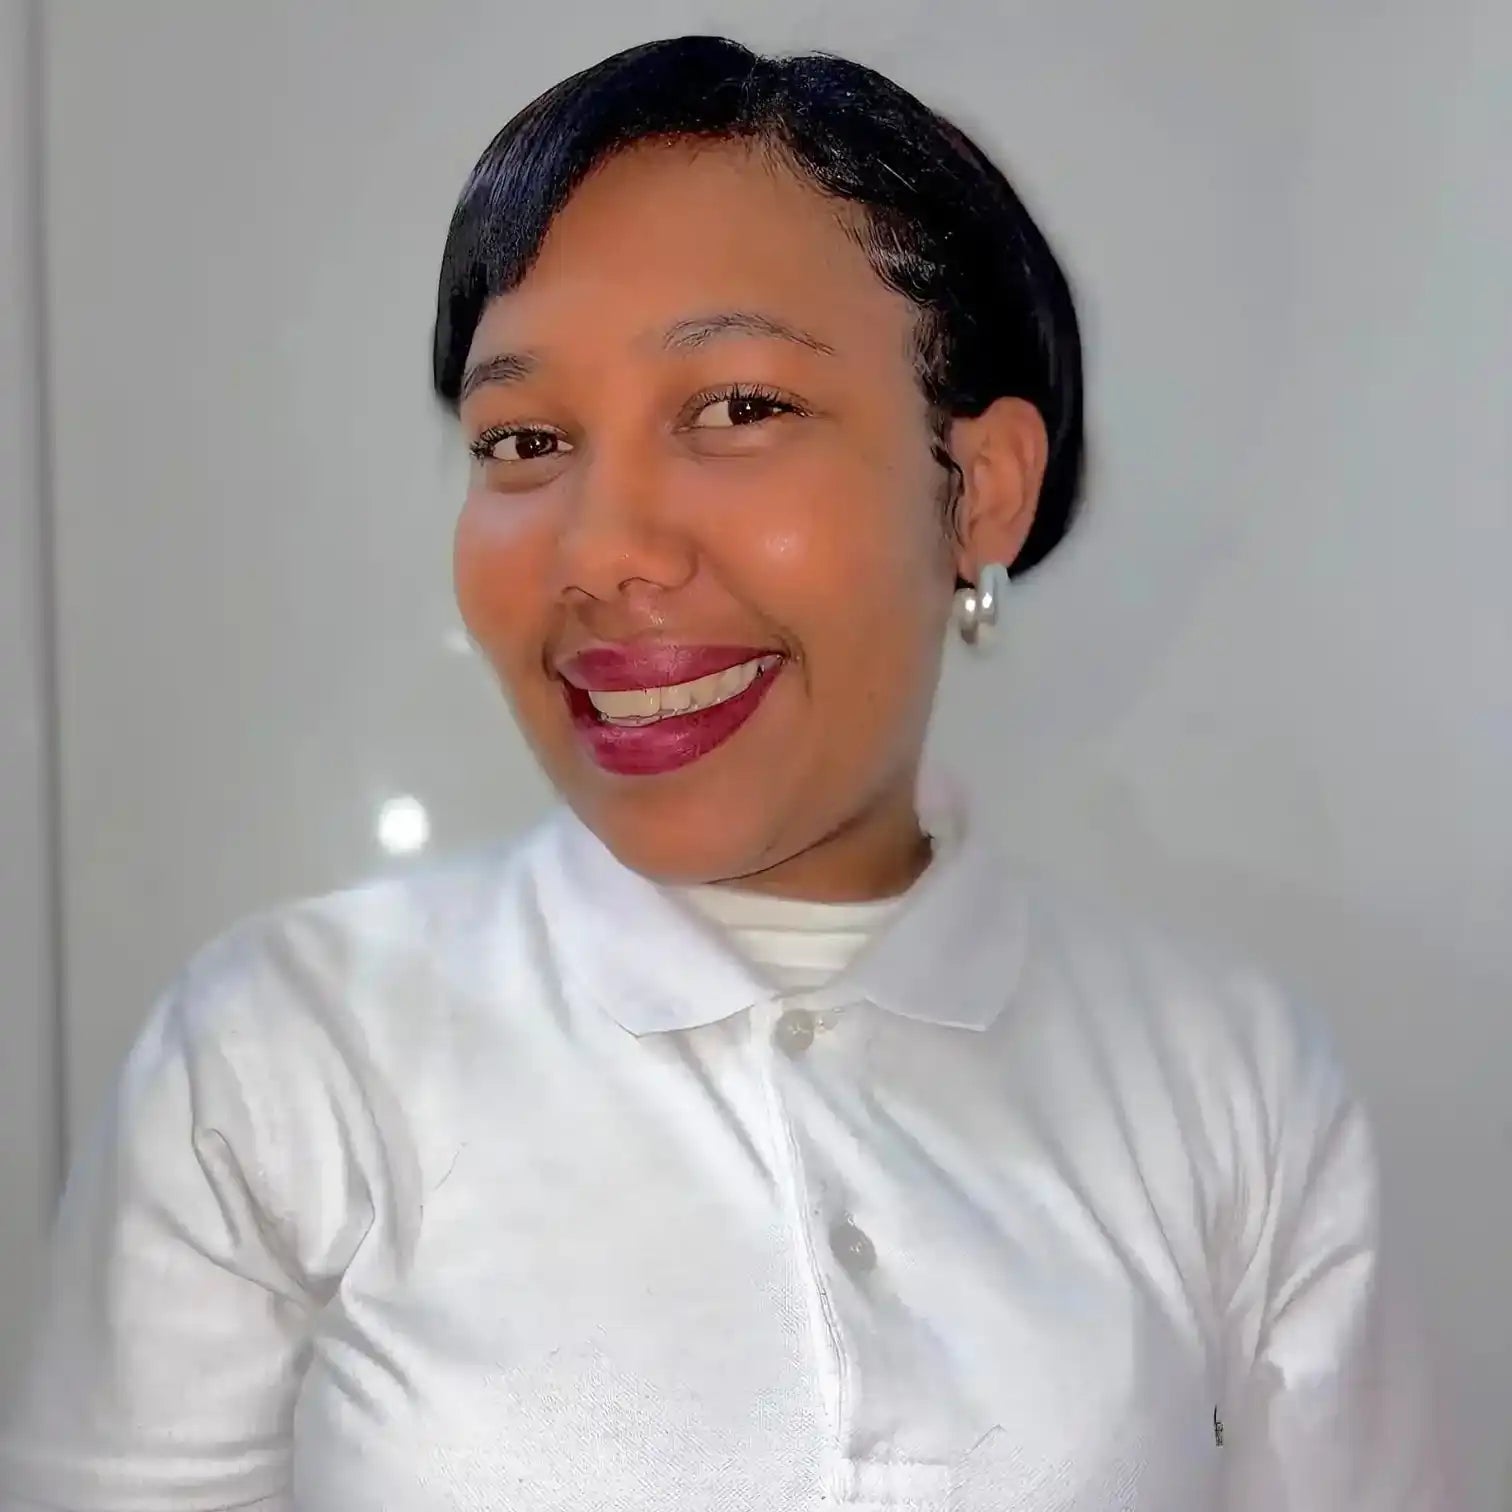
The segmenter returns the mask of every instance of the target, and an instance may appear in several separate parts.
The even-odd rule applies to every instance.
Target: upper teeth
[[[664,717],[706,709],[734,697],[745,690],[766,667],[776,664],[776,657],[761,657],[729,668],[720,672],[672,686],[617,691],[589,690],[588,696],[593,706],[606,721],[631,724],[651,722]]]

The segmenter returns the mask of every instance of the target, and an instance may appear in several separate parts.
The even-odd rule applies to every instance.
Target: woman
[[[688,1509],[1415,1509],[1445,1507],[1422,1390],[1382,1265],[1370,1130],[1315,1032],[1262,981],[1066,901],[1006,867],[959,797],[919,769],[940,660],[951,626],[973,641],[1002,617],[1007,580],[1050,552],[1072,519],[1083,448],[1077,319],[1053,255],[1001,175],[962,134],[877,74],[834,58],[762,59],[727,41],[690,37],[625,52],[549,91],[503,129],[465,187],[442,258],[433,376],[475,459],[455,544],[458,602],[564,807],[512,848],[271,913],[203,952],[164,1000],[127,1065],[108,1126],[70,1181],[39,1352],[7,1452],[15,1505],[80,1508]]]

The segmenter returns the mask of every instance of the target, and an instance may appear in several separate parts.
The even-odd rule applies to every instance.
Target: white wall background
[[[0,711],[0,1076],[0,1411],[10,1374],[5,1366],[22,1346],[43,1262],[45,1230],[57,1174],[58,1142],[56,923],[53,877],[53,731],[48,601],[49,581],[41,373],[43,368],[37,119],[39,96],[33,85],[36,35],[28,8],[7,2],[0,6]]]
[[[247,909],[380,867],[374,815],[390,797],[418,795],[444,849],[520,823],[546,795],[482,670],[456,645],[447,556],[461,463],[428,398],[426,349],[436,262],[454,195],[480,147],[514,108],[565,72],[648,36],[716,29],[771,46],[827,45],[877,63],[978,130],[1016,175],[1066,253],[1088,312],[1098,457],[1091,508],[1072,546],[1019,595],[1012,648],[993,668],[952,670],[938,736],[1022,851],[1250,945],[1327,1011],[1381,1124],[1398,1207],[1461,1413],[1475,1507],[1505,1504],[1512,1405],[1511,1116],[1503,1090],[1512,1061],[1512,380],[1508,380],[1512,14],[1501,0],[1412,5],[1083,0],[556,3],[546,11],[477,0],[419,5],[54,1],[45,7],[45,185],[59,700],[64,1041],[70,1127],[87,1124],[151,997],[194,945]],[[0,403],[25,388],[1,353]],[[20,169],[0,155],[0,204]]]

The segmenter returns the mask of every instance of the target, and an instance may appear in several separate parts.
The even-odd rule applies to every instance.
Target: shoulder
[[[1230,1131],[1242,1122],[1256,1141],[1272,1141],[1284,1123],[1315,1125],[1335,1115],[1349,1095],[1328,1022],[1272,970],[1215,938],[1188,931],[1123,902],[1037,875],[1027,885],[1029,923],[1023,993],[1041,1011],[1097,1049],[1113,1079],[1131,1085],[1135,1093],[1177,1097],[1207,1123]]]
[[[1206,1272],[1219,1293],[1230,1296],[1264,1250],[1267,1235],[1287,1228],[1320,1191],[1348,1192],[1359,1234],[1370,1233],[1378,1181],[1370,1121],[1346,1076],[1324,1016],[1266,969],[1224,943],[1160,921],[1128,905],[1038,879],[1031,890],[1025,967],[1015,1005],[1028,1037],[1028,1059],[1037,1071],[1029,1096],[1075,1148],[1089,1150],[1088,1182],[1131,1159],[1167,1233],[1194,1233]]]
[[[243,919],[197,951],[160,996],[118,1075],[91,1148],[133,1165],[145,1190],[188,1148],[228,1152],[261,1207],[302,1257],[319,1247],[322,1218],[361,1210],[357,1192],[415,1193],[453,1154],[446,1116],[467,1056],[464,1020],[500,1014],[521,917],[534,835],[519,838],[339,890],[288,902]],[[338,1187],[347,1197],[332,1206],[327,1199]]]
[[[159,1004],[157,1034],[193,1056],[227,1057],[271,1075],[277,1062],[323,1054],[370,1063],[417,1053],[460,1008],[499,993],[501,962],[525,906],[526,879],[541,838],[534,829],[519,837],[452,855],[326,893],[293,899],[244,918],[197,950],[174,979]]]

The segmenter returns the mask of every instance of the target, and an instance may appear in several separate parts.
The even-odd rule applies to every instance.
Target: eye
[[[774,392],[758,386],[736,385],[723,390],[698,396],[694,401],[691,429],[728,429],[748,426],[786,414],[802,414],[798,405]]]
[[[470,446],[471,453],[479,462],[517,463],[545,459],[564,454],[571,449],[559,433],[539,427],[506,426],[492,428],[484,432]]]

